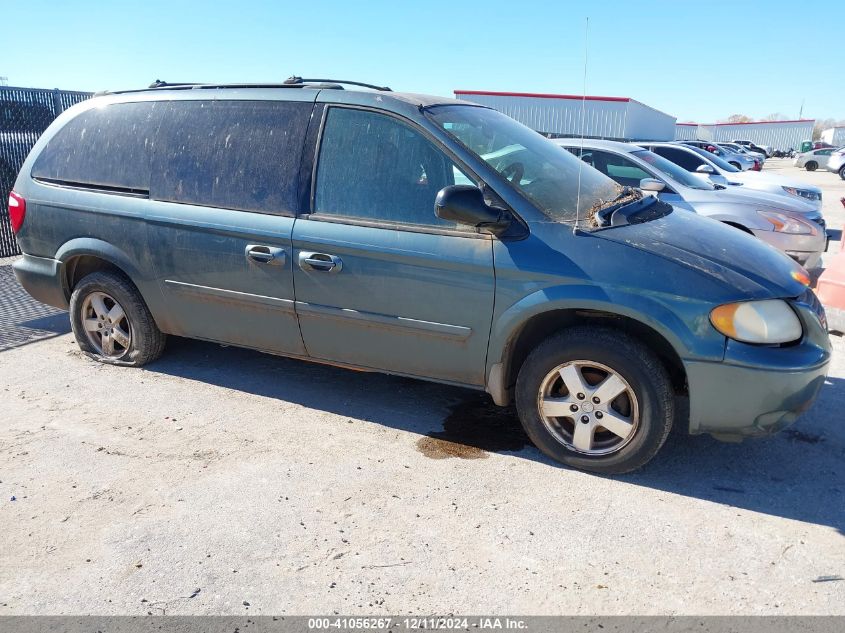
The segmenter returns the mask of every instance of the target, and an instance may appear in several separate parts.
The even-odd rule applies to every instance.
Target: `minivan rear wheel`
[[[81,350],[96,360],[104,363],[131,366],[141,366],[158,358],[164,350],[166,335],[159,330],[140,294],[133,284],[121,275],[109,272],[96,272],[84,277],[73,290],[70,302],[70,315],[73,332]]]
[[[579,326],[561,332],[544,341],[528,356],[519,373],[516,389],[516,405],[523,427],[536,446],[548,456],[575,468],[605,474],[626,473],[641,467],[654,457],[670,432],[674,415],[674,399],[670,379],[663,364],[644,344],[622,332],[605,327]]]
[[[814,171],[818,168],[818,164],[814,161],[810,161],[805,164],[805,169],[808,171]]]

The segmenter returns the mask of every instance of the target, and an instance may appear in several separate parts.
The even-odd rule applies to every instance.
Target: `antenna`
[[[581,186],[581,176],[583,164],[583,155],[585,128],[585,110],[586,96],[587,64],[588,38],[589,16],[585,20],[584,53],[584,64],[583,85],[581,111],[581,135],[579,154],[578,158],[579,162],[578,175],[576,205],[576,213],[575,222],[573,226],[573,233],[574,235],[578,227],[579,221]]]

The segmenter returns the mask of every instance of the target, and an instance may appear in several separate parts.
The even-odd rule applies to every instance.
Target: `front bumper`
[[[18,281],[21,285],[33,298],[42,303],[63,309],[68,309],[68,294],[65,287],[62,262],[51,258],[37,257],[25,254],[13,262],[12,267]]]
[[[826,168],[829,171],[836,173],[838,173],[841,168],[845,163],[845,159],[838,157],[833,158],[829,159]]]
[[[816,235],[799,235],[763,230],[753,230],[754,235],[763,241],[783,252],[809,270],[818,266],[821,257],[827,246],[827,235],[824,227],[820,225]]]
[[[767,435],[778,431],[792,423],[811,406],[825,380],[830,362],[831,348],[826,329],[825,317],[814,295],[810,294],[811,300],[793,304],[801,319],[805,334],[803,340],[794,346],[772,347],[748,345],[728,340],[724,362],[685,361],[690,399],[690,433],[709,433],[722,440],[738,440],[742,438]]]

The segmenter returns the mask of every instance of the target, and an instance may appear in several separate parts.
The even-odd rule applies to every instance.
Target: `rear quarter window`
[[[31,174],[33,178],[64,184],[136,192],[148,192],[150,187],[151,159],[154,142],[162,112],[167,104],[162,102],[141,102],[108,105],[87,110],[70,121],[51,138],[34,163]]]
[[[161,127],[160,140],[154,152],[151,197],[163,201],[293,216],[296,203],[299,169],[305,134],[313,105],[309,102],[263,101],[174,101]]]

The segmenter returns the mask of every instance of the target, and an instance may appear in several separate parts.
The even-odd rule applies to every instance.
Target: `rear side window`
[[[667,159],[686,170],[692,172],[705,163],[701,158],[694,154],[685,150],[661,146],[651,147],[651,151]]]
[[[89,109],[73,119],[55,134],[35,161],[31,174],[33,178],[64,184],[128,192],[147,193],[150,187],[150,158],[160,118],[166,104],[159,102],[140,102],[115,104]]]
[[[151,197],[158,200],[248,211],[286,215],[294,215],[300,161],[305,133],[313,104],[309,102],[261,101],[175,101],[170,104],[171,109],[161,126],[160,141],[154,155]]]
[[[337,107],[329,109],[321,141],[314,200],[314,212],[318,214],[413,225],[458,228],[455,223],[442,220],[434,214],[434,204],[437,193],[447,185],[472,183],[470,179],[434,144],[417,131],[393,117],[369,111]]]
[[[604,172],[620,184],[627,186],[638,187],[642,179],[653,177],[633,162],[619,155],[596,151],[593,156],[593,166]]]

